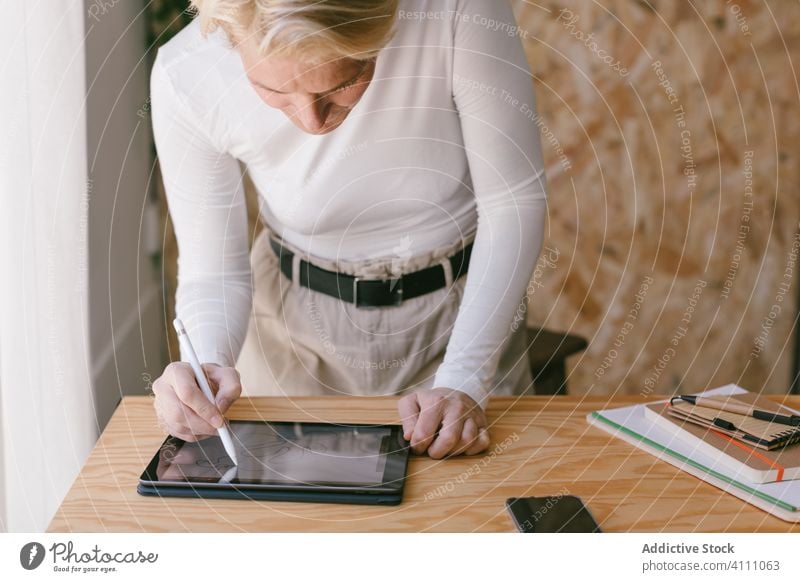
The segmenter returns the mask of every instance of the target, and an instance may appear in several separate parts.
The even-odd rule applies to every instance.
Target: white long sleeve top
[[[463,390],[484,405],[504,343],[540,252],[546,207],[544,176],[532,80],[511,9],[503,0],[401,0],[395,36],[378,56],[373,80],[345,121],[331,133],[313,136],[295,127],[281,112],[264,104],[248,81],[240,58],[221,30],[203,38],[195,20],[160,49],[151,76],[151,107],[155,141],[179,250],[176,309],[192,338],[201,361],[233,366],[245,337],[252,302],[247,221],[240,163],[246,167],[260,196],[263,219],[283,238],[314,256],[350,260],[391,256],[401,240],[410,253],[430,251],[474,234],[475,240],[463,298],[434,386]]]

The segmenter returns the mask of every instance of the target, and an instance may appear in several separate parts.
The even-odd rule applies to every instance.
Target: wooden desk
[[[487,455],[436,461],[426,457],[412,457],[403,504],[393,507],[140,497],[136,492],[138,477],[163,440],[149,397],[125,397],[50,525],[49,531],[207,532],[212,531],[514,531],[503,505],[506,497],[568,493],[582,497],[607,532],[638,531],[800,531],[800,527],[779,520],[588,425],[584,418],[589,411],[610,407],[607,397],[534,397],[493,399],[487,409],[492,428],[492,447]],[[284,420],[322,420],[346,422],[397,422],[396,398],[245,398],[231,408],[230,418]],[[612,398],[612,407],[644,401],[639,397]],[[800,396],[784,399],[788,405],[800,406]]]

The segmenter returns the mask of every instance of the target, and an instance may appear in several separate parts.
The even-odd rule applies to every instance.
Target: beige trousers
[[[434,376],[444,354],[463,294],[467,275],[453,282],[447,258],[459,250],[462,242],[419,256],[352,262],[325,260],[308,256],[285,241],[280,243],[295,253],[293,274],[296,280],[301,257],[319,267],[365,278],[384,278],[418,270],[440,263],[444,264],[450,286],[406,301],[398,306],[363,308],[301,286],[297,280],[291,281],[280,271],[278,259],[269,245],[269,236],[276,236],[265,228],[256,239],[251,254],[253,285],[253,307],[247,335],[236,367],[242,375],[243,394],[250,396],[275,395],[395,395],[410,390],[432,387]],[[492,388],[493,395],[519,394],[533,389],[526,353],[527,339],[525,326],[521,325],[506,341]]]

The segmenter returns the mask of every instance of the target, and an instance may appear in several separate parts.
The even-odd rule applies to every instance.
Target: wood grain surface
[[[800,531],[800,526],[786,523],[664,463],[587,424],[585,417],[590,411],[646,401],[640,397],[627,396],[610,399],[606,397],[533,397],[493,399],[487,409],[492,427],[492,444],[487,454],[436,461],[426,457],[411,458],[403,503],[393,508],[328,504],[144,497],[136,494],[137,479],[165,437],[157,425],[149,396],[124,398],[51,523],[50,532],[126,532],[349,531],[460,532],[483,531],[505,532],[514,530],[503,503],[511,496],[574,494],[581,497],[606,531],[684,531]],[[303,420],[380,423],[397,423],[396,398],[304,397],[242,399],[231,408],[230,419]],[[800,397],[779,400],[797,407]]]

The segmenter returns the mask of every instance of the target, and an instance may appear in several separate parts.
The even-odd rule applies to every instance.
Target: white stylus
[[[188,359],[200,388],[203,393],[213,405],[215,400],[213,393],[210,388],[207,378],[200,364],[195,351],[183,324],[179,318],[176,318],[173,323],[181,346]],[[223,426],[218,429],[218,433],[226,452],[236,466],[238,464],[233,441],[225,419],[223,416]]]

